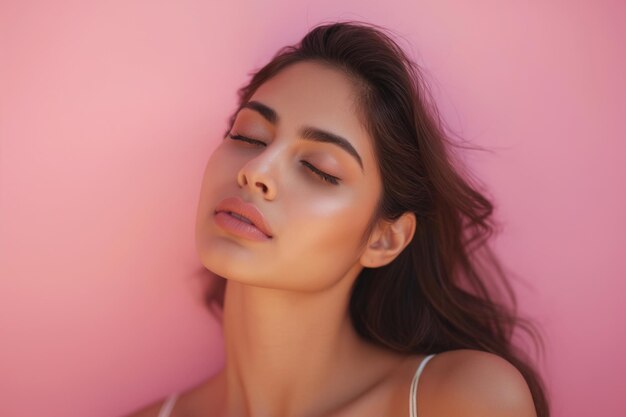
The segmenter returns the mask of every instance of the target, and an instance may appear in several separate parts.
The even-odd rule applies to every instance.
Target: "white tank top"
[[[435,356],[435,354],[431,354],[422,359],[414,375],[411,386],[409,403],[410,409],[410,417],[417,417],[417,404],[416,397],[418,382],[420,376],[424,368],[430,359]],[[159,412],[158,417],[169,417],[179,394],[175,393],[169,396],[164,402]]]
[[[412,381],[410,392],[410,417],[417,417],[417,400],[416,396],[418,383],[419,378],[429,360],[433,358],[436,354],[431,354],[423,358],[419,365]]]

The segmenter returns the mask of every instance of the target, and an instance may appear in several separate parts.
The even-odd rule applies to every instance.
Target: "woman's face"
[[[293,290],[315,291],[327,288],[346,276],[355,276],[362,268],[359,259],[364,249],[362,238],[373,215],[381,192],[381,181],[374,157],[372,140],[361,124],[354,101],[356,89],[344,73],[315,62],[301,62],[288,67],[259,87],[250,100],[251,106],[240,110],[227,137],[216,148],[206,165],[198,207],[196,227],[196,248],[203,266],[220,276],[252,285]],[[258,240],[234,234],[221,220],[237,225],[236,221],[226,213],[214,214],[220,202],[231,197],[238,197],[259,209],[271,230],[271,238]],[[321,130],[343,138],[346,143],[342,145],[330,142],[314,130]],[[303,135],[305,126],[311,131]],[[240,137],[253,139],[252,143]]]

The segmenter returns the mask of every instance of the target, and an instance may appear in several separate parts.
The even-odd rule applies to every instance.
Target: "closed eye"
[[[301,163],[308,168],[313,172],[319,176],[323,181],[330,183],[334,185],[338,185],[339,182],[339,178],[335,177],[324,172],[318,169],[307,161],[302,160]]]
[[[263,142],[259,140],[253,139],[237,134],[229,134],[229,137],[234,140],[237,140],[247,142],[252,144],[256,144],[265,146],[266,144]]]
[[[340,180],[340,179],[336,177],[326,173],[320,170],[313,165],[306,161],[302,160],[301,163],[318,176],[321,180],[334,185],[338,185]],[[245,142],[256,145],[263,146],[268,146],[265,142],[258,140],[250,138],[237,134],[230,134],[228,135],[231,139]]]

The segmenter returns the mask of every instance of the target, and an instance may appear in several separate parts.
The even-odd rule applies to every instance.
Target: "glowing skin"
[[[355,333],[347,310],[352,284],[363,267],[378,267],[393,261],[412,239],[416,225],[415,215],[407,212],[392,223],[378,220],[369,235],[364,235],[381,192],[381,179],[374,160],[372,140],[362,128],[353,101],[357,90],[343,72],[312,62],[291,65],[262,85],[250,99],[273,109],[279,117],[274,125],[253,109],[240,110],[231,132],[264,142],[259,146],[227,138],[217,147],[206,166],[197,212],[196,248],[203,266],[227,279],[223,319],[226,360],[223,370],[181,396],[170,416],[255,417],[372,417],[409,415],[409,391],[414,372],[424,355],[395,353],[364,341]],[[530,392],[518,369],[496,354],[461,348],[440,353],[426,367],[420,378],[418,393],[418,415],[481,417],[536,417]],[[263,213],[273,233],[272,239],[258,240],[237,236],[216,225],[213,212],[222,199],[235,196],[255,205]],[[303,140],[298,133],[303,125],[328,131],[345,138],[360,156],[362,167],[351,154],[336,145]],[[330,175],[341,178],[338,186],[322,180],[304,161]],[[131,417],[155,417],[161,408],[160,402]]]
[[[358,261],[360,254],[359,239],[371,217],[381,189],[380,178],[374,162],[369,135],[362,129],[352,104],[353,89],[341,73],[308,63],[288,68],[260,87],[251,100],[260,102],[276,110],[280,119],[275,127],[252,109],[241,109],[230,132],[265,142],[266,147],[226,138],[213,153],[207,164],[199,209],[198,228],[198,243],[202,260],[209,269],[224,277],[251,285],[300,291],[318,291],[335,284],[348,274],[355,275],[360,268]],[[234,238],[216,227],[212,219],[213,209],[222,198],[237,195],[257,206],[265,216],[275,236],[271,241],[259,243]],[[335,145],[302,140],[297,135],[298,128],[304,125],[314,126],[340,135],[349,140],[363,160],[364,170],[347,152]],[[329,174],[341,179],[339,186],[326,182],[301,161],[303,160]],[[257,182],[268,187],[265,193]]]
[[[361,239],[374,212],[381,190],[381,180],[374,158],[372,140],[362,126],[354,105],[355,87],[343,73],[320,64],[308,62],[290,66],[262,85],[250,99],[274,109],[279,118],[274,125],[255,110],[244,108],[238,114],[230,133],[262,141],[267,145],[251,144],[228,137],[217,147],[207,163],[198,207],[196,246],[201,262],[210,270],[228,279],[223,322],[227,356],[225,369],[216,377],[223,392],[222,414],[229,415],[296,415],[304,410],[314,410],[360,393],[406,357],[367,344],[357,336],[349,321],[347,309],[351,286],[363,266],[381,265],[392,260],[410,240],[415,226],[414,217],[408,216],[392,229],[379,227],[368,242]],[[273,238],[266,241],[254,241],[234,236],[216,225],[213,218],[214,208],[222,199],[236,195],[257,206],[264,215],[273,233]],[[303,125],[318,128],[344,137],[359,154],[362,167],[355,157],[337,145],[300,139],[298,132]],[[340,179],[338,186],[324,181],[302,161]]]
[[[424,355],[396,353],[361,340],[349,320],[348,305],[352,285],[363,267],[378,267],[393,261],[412,239],[416,225],[415,215],[406,213],[394,222],[378,221],[369,235],[364,235],[381,193],[381,178],[374,160],[372,140],[362,127],[353,100],[357,90],[342,72],[310,61],[288,67],[262,85],[250,99],[274,109],[279,118],[272,124],[257,111],[247,108],[240,111],[230,132],[264,142],[252,144],[226,137],[210,157],[205,170],[197,212],[196,250],[204,267],[227,278],[223,322],[226,359],[224,369],[179,398],[171,416],[253,417],[372,417],[409,415],[409,391],[414,372]],[[428,416],[507,417],[535,417],[532,398],[523,377],[511,363],[493,354],[467,349],[440,352],[426,367],[420,379],[418,394],[418,414]],[[265,217],[274,237],[268,240],[256,240],[235,235],[214,223],[214,209],[223,199],[234,196],[255,205]],[[301,139],[299,131],[304,126],[322,129],[345,138],[358,154],[362,164],[338,145]],[[338,186],[321,179],[311,166],[340,179]],[[160,403],[132,417],[156,417]],[[226,224],[240,226],[229,217]]]

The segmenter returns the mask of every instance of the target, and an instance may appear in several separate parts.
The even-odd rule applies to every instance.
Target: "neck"
[[[227,281],[223,318],[226,358],[223,374],[226,389],[224,415],[233,416],[278,417],[294,417],[325,414],[338,407],[352,395],[366,390],[373,379],[373,375],[389,365],[393,355],[384,355],[385,361],[380,361],[382,349],[364,341],[353,328],[348,312],[350,289],[353,280],[346,279],[327,290],[318,292],[295,292],[251,286],[232,280]],[[379,353],[377,362],[372,360],[374,353]]]

